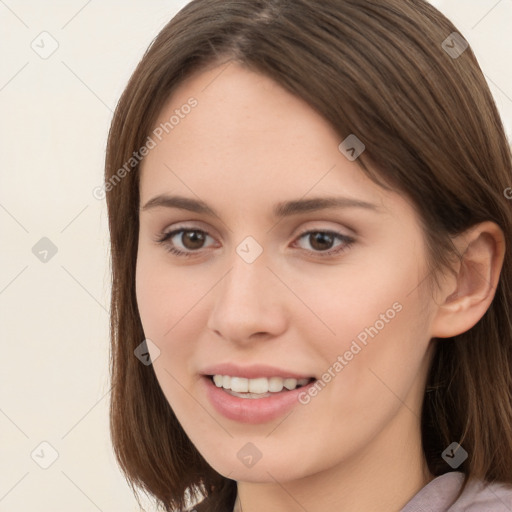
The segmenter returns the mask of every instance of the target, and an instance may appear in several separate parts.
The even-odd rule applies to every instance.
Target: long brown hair
[[[400,192],[412,202],[421,220],[428,247],[429,278],[433,287],[439,270],[449,268],[454,249],[449,238],[486,219],[498,224],[508,241],[512,241],[512,205],[503,192],[512,186],[512,159],[502,122],[483,74],[473,52],[450,39],[457,28],[425,0],[194,0],[184,7],[155,38],[133,74],[117,106],[109,134],[105,172],[112,261],[111,330],[111,368],[112,390],[110,410],[111,437],[117,459],[137,497],[137,488],[143,489],[169,512],[185,508],[187,492],[195,499],[207,495],[205,510],[233,510],[237,483],[220,475],[208,465],[182,429],[161,390],[151,365],[143,365],[133,354],[144,338],[134,290],[139,223],[139,189],[138,162],[130,159],[145,143],[165,102],[180,83],[193,73],[220,62],[234,62],[266,75],[315,108],[336,130],[342,140],[354,133],[367,147],[357,161],[366,174],[381,186]],[[463,334],[438,342],[427,382],[422,411],[422,445],[430,471],[436,477],[451,470],[440,455],[454,440],[464,447],[469,456],[457,470],[465,472],[463,491],[470,478],[512,483],[512,251],[507,251],[493,302],[478,324]],[[461,54],[447,51],[446,41]]]

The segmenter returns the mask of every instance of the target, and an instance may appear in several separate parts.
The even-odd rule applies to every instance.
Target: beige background
[[[102,183],[105,142],[113,109],[130,75],[149,43],[186,1],[99,0],[47,1],[0,0],[0,143],[1,153],[0,190],[0,330],[2,354],[0,361],[0,511],[20,511],[127,512],[139,509],[113,459],[108,428],[108,320],[109,290],[108,239],[105,202],[93,198],[92,190]],[[452,19],[477,54],[512,139],[512,0],[448,0],[432,2]],[[45,241],[39,242],[45,236],[58,251],[53,255]],[[58,44],[57,50],[50,56],[44,54]]]

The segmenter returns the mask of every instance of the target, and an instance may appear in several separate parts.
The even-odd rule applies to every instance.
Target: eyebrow
[[[360,208],[381,213],[381,208],[374,204],[364,201],[352,198],[344,197],[317,197],[315,198],[294,200],[277,203],[273,209],[273,215],[277,218],[282,218],[304,213],[334,208]],[[220,218],[215,210],[202,201],[181,196],[158,195],[148,201],[140,210],[145,211],[159,207],[174,208],[181,209],[201,214],[209,215]]]

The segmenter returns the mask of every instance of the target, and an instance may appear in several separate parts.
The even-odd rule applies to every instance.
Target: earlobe
[[[436,311],[431,326],[431,337],[443,338],[455,336],[469,330],[482,318],[489,307],[494,297],[504,259],[505,249],[505,241],[503,233],[497,224],[487,221],[474,226],[454,239],[454,243],[459,250],[461,256],[455,276],[447,282],[435,307]]]

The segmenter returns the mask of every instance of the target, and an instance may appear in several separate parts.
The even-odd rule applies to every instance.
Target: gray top
[[[464,472],[450,472],[437,477],[420,490],[405,506],[400,512],[512,512],[512,486],[501,483],[470,482],[459,499],[451,507],[447,508],[458,493],[464,479]]]
[[[452,506],[448,507],[458,493],[464,479],[464,473],[456,471],[444,474],[435,478],[419,491],[399,512],[512,512],[512,486],[501,483],[491,483],[473,482],[469,483],[461,496]],[[183,512],[199,512],[205,509],[206,503],[188,509]]]

